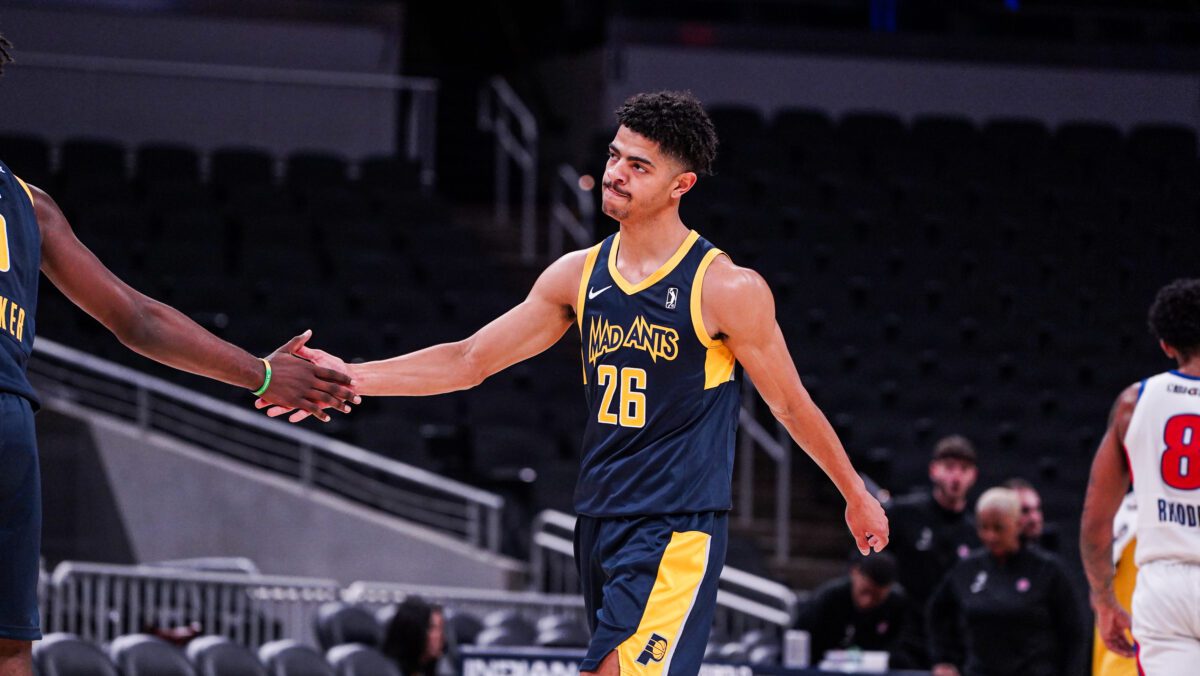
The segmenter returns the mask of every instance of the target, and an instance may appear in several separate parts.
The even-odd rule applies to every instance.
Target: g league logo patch
[[[675,309],[677,305],[678,293],[678,289],[675,287],[669,287],[667,291],[667,297],[665,305],[666,309]]]

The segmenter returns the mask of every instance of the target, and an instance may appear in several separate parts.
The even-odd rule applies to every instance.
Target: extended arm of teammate
[[[885,512],[856,472],[834,430],[802,384],[775,317],[774,297],[765,281],[757,272],[735,266],[724,257],[717,257],[703,280],[702,296],[703,312],[706,318],[712,318],[716,335],[723,335],[726,344],[732,351],[777,419],[785,426],[792,438],[827,474],[847,501],[846,520],[860,552],[881,551],[889,540],[889,529]]]
[[[1130,476],[1123,449],[1123,440],[1138,397],[1139,386],[1135,384],[1126,389],[1117,399],[1111,412],[1108,426],[1093,461],[1081,519],[1080,551],[1089,586],[1089,598],[1103,642],[1115,653],[1127,657],[1134,656],[1133,646],[1127,634],[1130,624],[1130,617],[1117,601],[1113,587],[1114,571],[1113,552],[1113,519],[1130,486]]]
[[[254,391],[265,381],[265,367],[259,359],[210,333],[178,311],[135,290],[114,275],[78,240],[61,210],[47,193],[30,185],[42,239],[42,271],[70,300],[104,325],[126,346],[144,356],[172,367]],[[294,354],[309,337],[307,332],[290,341],[268,357],[272,367],[272,382],[263,397],[272,403],[302,409],[327,422],[329,416],[321,410],[330,406],[348,412],[346,401],[356,400],[349,376],[305,361]]]

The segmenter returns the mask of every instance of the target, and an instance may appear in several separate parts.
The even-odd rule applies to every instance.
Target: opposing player
[[[718,577],[724,563],[734,447],[739,409],[739,363],[796,442],[826,471],[847,501],[846,520],[862,554],[883,549],[889,538],[884,511],[855,472],[831,426],[803,388],[777,323],[772,294],[761,275],[733,264],[725,254],[680,221],[679,203],[714,160],[717,140],[712,122],[690,94],[663,92],[633,96],[617,112],[619,127],[610,145],[603,181],[603,212],[620,222],[620,231],[592,248],[568,254],[545,269],[525,301],[462,342],[443,344],[384,361],[348,366],[362,395],[427,395],[471,388],[502,369],[546,350],[574,324],[582,337],[585,394],[590,410],[576,495],[576,557],[592,628],[591,644],[581,667],[585,672],[695,674],[699,669],[714,612]],[[300,354],[341,368],[342,364],[322,352],[304,349]]]
[[[1137,543],[1135,557],[1138,571],[1132,604],[1132,632],[1141,669],[1148,674],[1192,674],[1200,662],[1200,629],[1195,620],[1195,610],[1200,603],[1200,346],[1200,279],[1180,279],[1160,289],[1149,311],[1149,323],[1165,354],[1176,361],[1178,367],[1127,387],[1114,404],[1107,430],[1094,459],[1081,522],[1081,551],[1100,634],[1110,650],[1128,658],[1136,653],[1126,633],[1130,626],[1130,616],[1120,605],[1114,592],[1113,520],[1132,479],[1137,507]]]
[[[304,360],[294,354],[308,338],[308,334],[296,337],[265,359],[259,359],[211,334],[174,309],[142,295],[119,280],[78,241],[58,206],[46,193],[14,176],[0,161],[0,676],[23,676],[31,673],[30,644],[41,637],[37,596],[41,527],[40,478],[33,419],[39,401],[25,374],[34,341],[39,268],[73,302],[101,322],[129,348],[161,363],[251,390],[281,405],[294,406],[327,421],[326,407],[348,411],[347,401],[355,398],[348,375]],[[0,70],[7,59],[7,42],[0,36]]]

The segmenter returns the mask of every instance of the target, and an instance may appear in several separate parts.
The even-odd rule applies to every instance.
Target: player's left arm
[[[1113,584],[1115,569],[1113,559],[1113,520],[1130,486],[1130,476],[1124,449],[1124,437],[1138,399],[1139,385],[1134,383],[1120,394],[1111,410],[1108,426],[1093,460],[1081,518],[1080,551],[1089,587],[1089,600],[1094,611],[1102,639],[1110,650],[1125,657],[1133,657],[1133,646],[1126,633],[1130,626],[1130,617],[1116,599]]]
[[[888,521],[882,506],[866,488],[862,478],[857,474],[833,428],[803,386],[776,319],[773,295],[764,279],[755,271],[737,266],[722,255],[711,264],[703,280],[702,295],[702,313],[705,326],[711,336],[721,337],[749,376],[776,418],[785,426],[792,438],[827,474],[846,500],[846,521],[862,554],[884,549],[889,539]]]

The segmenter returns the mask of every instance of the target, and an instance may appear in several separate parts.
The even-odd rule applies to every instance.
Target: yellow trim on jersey
[[[584,314],[584,305],[587,298],[587,287],[595,265],[602,243],[598,243],[589,249],[585,257],[584,267],[579,285],[576,309],[577,321],[582,339],[583,335],[582,326]],[[581,351],[582,361],[583,383],[587,384],[586,356]]]
[[[692,608],[707,569],[711,536],[701,531],[673,532],[660,562],[655,582],[648,598],[637,630],[616,648],[621,674],[656,675],[667,673],[673,653]],[[637,662],[644,653],[649,653],[644,664]]]
[[[707,351],[705,361],[705,390],[714,388],[732,380],[736,360],[731,350],[722,344]]]
[[[699,233],[692,230],[677,250],[659,269],[637,284],[630,283],[621,275],[616,264],[620,239],[620,232],[615,235],[608,259],[608,268],[611,276],[619,288],[628,295],[633,295],[652,286],[670,273],[686,255],[692,246],[699,239]]]
[[[703,321],[702,308],[702,292],[704,277],[709,266],[719,255],[727,255],[722,251],[715,248],[707,252],[697,268],[691,291],[690,310],[693,327],[697,338],[708,349],[705,360],[705,389],[711,389],[732,380],[735,361],[732,351],[721,340],[710,337]]]
[[[690,312],[693,326],[697,337],[703,346],[711,348],[722,345],[722,341],[709,336],[703,321],[702,310],[702,288],[705,275],[708,268],[718,255],[724,255],[724,251],[714,248],[707,252],[697,268],[692,286],[690,302]]]
[[[31,190],[27,184],[20,178],[14,175],[14,177],[22,187],[26,193],[32,205],[34,204],[34,198],[32,194]]]
[[[577,323],[582,333],[582,323],[584,315],[584,305],[587,298],[587,288],[602,243],[595,245],[587,251],[578,291],[576,311]]]

